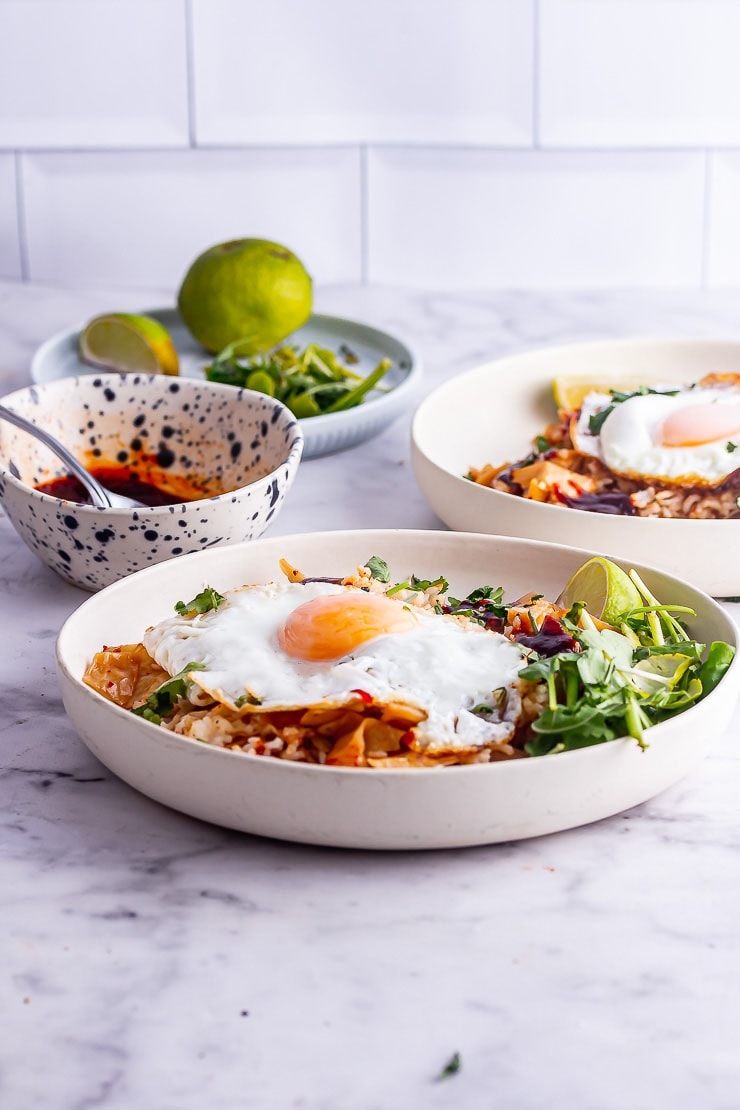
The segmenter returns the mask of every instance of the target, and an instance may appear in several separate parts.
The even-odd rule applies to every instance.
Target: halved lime
[[[98,316],[89,321],[79,336],[79,348],[81,359],[98,368],[124,372],[134,371],[175,376],[179,373],[179,362],[177,352],[167,329],[158,320],[139,314],[111,313]]]
[[[577,602],[582,602],[591,616],[608,624],[617,624],[624,613],[643,604],[640,594],[626,571],[613,562],[603,557],[595,556],[582,565],[572,576],[557,599],[557,604],[566,610]]]

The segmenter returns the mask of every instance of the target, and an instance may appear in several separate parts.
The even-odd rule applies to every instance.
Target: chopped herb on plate
[[[458,1073],[461,1068],[461,1057],[459,1052],[455,1052],[436,1077],[436,1081],[440,1081],[448,1078]]]
[[[360,404],[373,389],[379,388],[379,384],[393,364],[389,358],[382,358],[373,371],[364,377],[349,367],[359,361],[345,346],[341,350],[342,360],[337,353],[313,343],[303,347],[285,345],[270,352],[245,358],[238,355],[240,345],[239,341],[226,346],[204,370],[207,380],[254,390],[275,397],[283,403],[299,418],[344,411]]]

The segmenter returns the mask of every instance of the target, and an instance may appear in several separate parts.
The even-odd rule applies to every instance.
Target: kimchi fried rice
[[[209,585],[189,602],[176,602],[174,615],[147,629],[142,642],[102,648],[87,665],[83,681],[114,704],[191,741],[248,755],[334,767],[417,768],[489,763],[571,750],[630,735],[645,748],[644,729],[700,699],[713,688],[733,659],[733,649],[722,641],[708,646],[695,641],[681,623],[692,610],[659,602],[637,575],[596,556],[579,568],[561,593],[562,605],[534,592],[507,603],[501,587],[480,586],[461,599],[451,597],[444,577],[429,581],[414,576],[391,585],[387,563],[375,555],[346,578],[308,577],[282,559],[285,581],[248,585],[220,594]],[[609,609],[609,625],[572,597],[575,582],[592,581],[592,571],[609,574],[611,596],[626,600],[627,608]]]
[[[498,702],[489,708],[486,718],[499,720],[503,737],[494,741],[443,746],[417,742],[414,731],[427,713],[403,698],[372,698],[360,688],[343,705],[267,710],[255,704],[230,705],[205,693],[193,682],[187,684],[187,696],[177,697],[173,714],[156,722],[174,732],[209,745],[255,755],[265,755],[298,762],[376,768],[445,766],[454,764],[483,763],[524,756],[531,723],[542,713],[548,693],[542,683],[515,678],[506,690],[493,691]],[[105,648],[94,656],[85,673],[84,681],[112,702],[153,719],[144,708],[155,693],[172,675],[151,656],[142,643]],[[455,615],[444,593],[445,580],[420,585],[412,576],[409,588],[394,588],[393,603],[401,610],[421,611],[481,633],[506,639],[532,632],[548,612],[562,612],[542,598],[509,607],[505,618],[489,616],[487,633],[464,612]],[[331,581],[371,595],[386,595],[388,586],[373,576],[368,566],[359,566],[353,575]],[[289,582],[311,582],[283,560],[281,566]]]

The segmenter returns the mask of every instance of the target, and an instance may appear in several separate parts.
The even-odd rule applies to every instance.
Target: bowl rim
[[[232,498],[244,492],[253,490],[263,483],[270,483],[284,466],[290,471],[298,467],[304,451],[305,439],[300,423],[286,406],[275,398],[240,387],[236,391],[240,399],[260,398],[271,403],[273,409],[279,412],[287,432],[292,432],[289,449],[285,458],[268,472],[248,484],[210,496],[176,503],[193,507]],[[73,383],[97,380],[122,383],[122,379],[132,376],[145,379],[160,386],[186,383],[185,389],[204,388],[220,393],[227,391],[233,396],[235,387],[205,380],[174,377],[137,371],[101,371],[100,374],[75,375],[40,383],[32,382],[0,397],[0,402],[6,404],[21,395],[59,391]],[[21,493],[48,506],[67,506],[85,514],[105,514],[109,517],[118,514],[125,516],[135,513],[146,516],[163,517],[171,513],[172,505],[146,506],[139,508],[107,508],[56,497],[30,486],[14,475],[4,460],[0,456],[0,477]]]

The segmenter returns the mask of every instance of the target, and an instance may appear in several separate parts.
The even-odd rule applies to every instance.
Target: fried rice
[[[544,711],[548,693],[545,684],[516,679],[501,705],[501,719],[511,723],[506,740],[451,749],[426,749],[415,743],[413,729],[426,715],[424,710],[404,702],[369,700],[362,692],[341,707],[308,706],[300,709],[262,710],[250,704],[237,709],[214,700],[191,684],[171,715],[157,723],[168,730],[204,744],[241,753],[311,764],[376,768],[431,767],[491,762],[526,757],[525,744],[531,737],[531,725]],[[105,648],[94,656],[84,675],[85,683],[126,710],[138,710],[171,675],[154,660],[141,643]],[[502,633],[512,640],[517,633],[533,631],[544,614],[557,608],[540,598],[510,609]],[[403,606],[439,613],[443,587],[436,583],[425,589],[399,589],[393,598]],[[340,584],[383,595],[387,589],[373,577],[367,566],[360,566]],[[302,574],[283,561],[282,569],[290,581],[301,582]],[[444,614],[438,619],[473,624],[466,615]],[[539,614],[530,625],[530,612]]]
[[[669,484],[629,477],[615,473],[596,457],[580,452],[571,438],[571,432],[581,410],[568,411],[560,408],[557,419],[532,438],[533,452],[518,461],[470,467],[466,476],[475,483],[506,493],[544,503],[615,515],[676,519],[735,519],[740,517],[740,469],[719,486]],[[698,385],[713,384],[723,375],[708,375]]]

